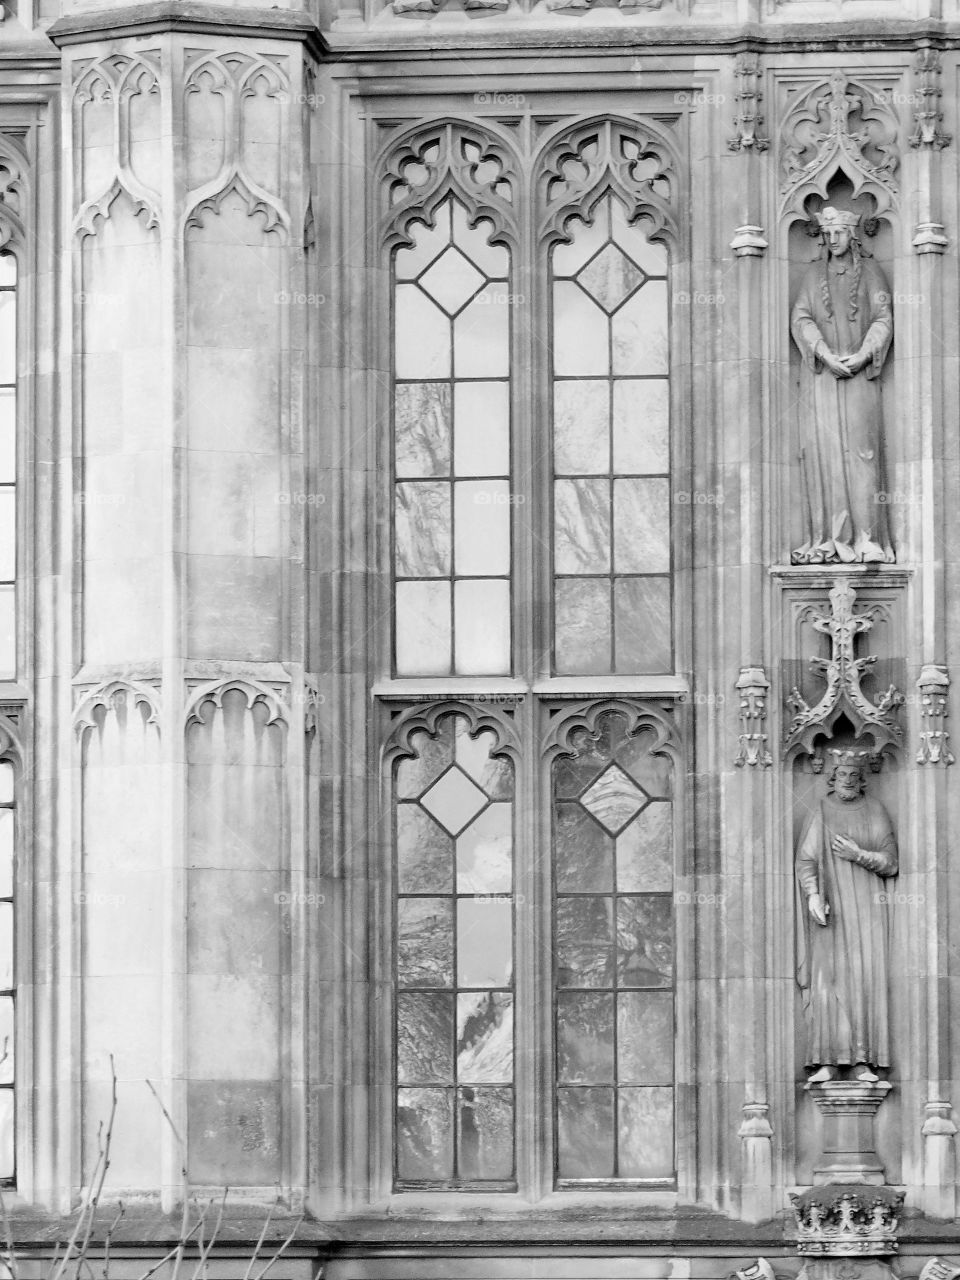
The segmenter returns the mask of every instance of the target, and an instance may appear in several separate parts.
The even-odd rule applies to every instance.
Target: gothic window
[[[17,659],[15,637],[16,577],[16,365],[17,357],[16,324],[16,259],[11,255],[2,255],[0,259],[0,679],[15,679],[17,674]]]
[[[382,758],[390,793],[390,1015],[382,1024],[382,1061],[393,1060],[390,1110],[380,1129],[395,1192],[661,1189],[676,1186],[674,1044],[681,1033],[673,904],[679,743],[669,698],[675,682],[669,270],[676,177],[670,146],[654,126],[605,120],[558,132],[536,155],[519,156],[513,143],[471,124],[446,121],[422,128],[387,152],[383,245],[389,258],[392,371],[388,460],[391,653],[376,690],[383,717]],[[531,1153],[544,1147],[550,1155],[546,1174]]]

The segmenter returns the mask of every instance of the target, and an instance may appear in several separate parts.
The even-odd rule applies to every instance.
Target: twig
[[[261,1248],[272,1219],[274,1209],[279,1201],[279,1196],[277,1202],[271,1206],[266,1219],[264,1223],[255,1249],[243,1277],[243,1280],[251,1280],[253,1268],[259,1256]]]
[[[95,1220],[95,1215],[101,1199],[105,1178],[110,1166],[110,1157],[114,1123],[117,1107],[117,1080],[113,1055],[109,1056],[111,1075],[111,1104],[106,1132],[101,1143],[100,1136],[101,1130],[98,1130],[98,1145],[100,1150],[99,1177],[92,1192],[86,1230],[80,1252],[81,1258],[86,1258]],[[77,1271],[77,1280],[79,1280],[79,1265]]]
[[[209,1242],[205,1246],[201,1239],[199,1251],[200,1255],[193,1276],[193,1280],[206,1280],[207,1270],[207,1262],[210,1254],[218,1237],[222,1222],[228,1190],[225,1186],[220,1201],[217,1219],[210,1237]]]
[[[178,1240],[177,1244],[169,1250],[167,1254],[140,1276],[137,1280],[149,1280],[168,1262],[174,1257],[181,1245],[188,1243],[190,1238],[200,1229],[202,1228],[203,1218],[201,1217],[190,1230],[187,1235],[182,1241]]]
[[[297,1219],[286,1238],[280,1247],[269,1260],[267,1264],[255,1279],[262,1280],[285,1252],[289,1246],[295,1239],[299,1229],[304,1220],[303,1215]]]
[[[190,1210],[188,1190],[188,1176],[185,1145],[168,1111],[151,1081],[147,1078],[146,1083],[155,1098],[176,1142],[180,1159],[181,1171],[182,1203],[181,1223],[178,1244],[174,1252],[174,1263],[170,1280],[179,1280],[179,1273],[183,1262],[187,1240],[194,1232],[188,1231]],[[201,1223],[205,1214],[205,1210],[201,1217]]]
[[[110,1250],[114,1233],[125,1213],[125,1207],[122,1201],[120,1201],[118,1211],[106,1234],[104,1244],[104,1252],[102,1280],[109,1280]]]

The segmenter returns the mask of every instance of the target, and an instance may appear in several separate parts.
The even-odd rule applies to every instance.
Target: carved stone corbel
[[[943,113],[940,108],[941,90],[941,56],[939,51],[931,48],[922,48],[917,53],[914,63],[914,130],[909,139],[910,146],[915,149],[923,148],[939,150],[949,145],[952,136],[942,131]]]
[[[946,235],[944,224],[936,222],[922,222],[916,225],[914,237],[911,242],[916,254],[925,254],[929,253],[944,254],[949,244],[949,239]]]
[[[746,667],[741,669],[736,685],[739,695],[739,717],[740,721],[739,748],[735,763],[737,767],[749,766],[772,767],[772,757],[767,747],[767,734],[763,731],[766,718],[766,700],[770,685],[762,667]]]
[[[763,152],[769,148],[769,139],[758,133],[764,119],[759,110],[763,95],[760,90],[760,66],[759,55],[754,52],[743,52],[736,57],[735,72],[738,82],[738,88],[735,96],[738,107],[735,123],[736,134],[728,140],[728,148],[734,151],[748,151]]]
[[[737,257],[763,256],[769,246],[764,234],[764,227],[754,224],[746,224],[736,229],[733,239],[730,243],[730,247]]]
[[[947,700],[950,680],[946,667],[928,663],[921,670],[917,683],[920,700],[921,723],[920,742],[916,757],[918,765],[926,764],[949,766],[956,761],[949,748],[949,733],[943,725],[948,714]]]

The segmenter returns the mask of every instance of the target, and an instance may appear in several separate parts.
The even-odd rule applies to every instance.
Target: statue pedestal
[[[853,1080],[833,1080],[821,1083],[808,1083],[805,1087],[824,1118],[823,1159],[814,1169],[814,1185],[840,1184],[883,1185],[885,1181],[884,1169],[875,1150],[874,1117],[885,1096],[891,1091],[892,1085],[885,1081],[870,1083]]]

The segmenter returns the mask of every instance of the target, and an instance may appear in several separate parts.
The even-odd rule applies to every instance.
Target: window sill
[[[689,682],[684,676],[665,675],[556,677],[531,682],[509,677],[457,677],[403,678],[380,680],[371,687],[373,698],[406,700],[460,697],[492,700],[521,698],[531,693],[537,696],[567,698],[589,696],[606,696],[657,697],[680,700],[689,695]]]

